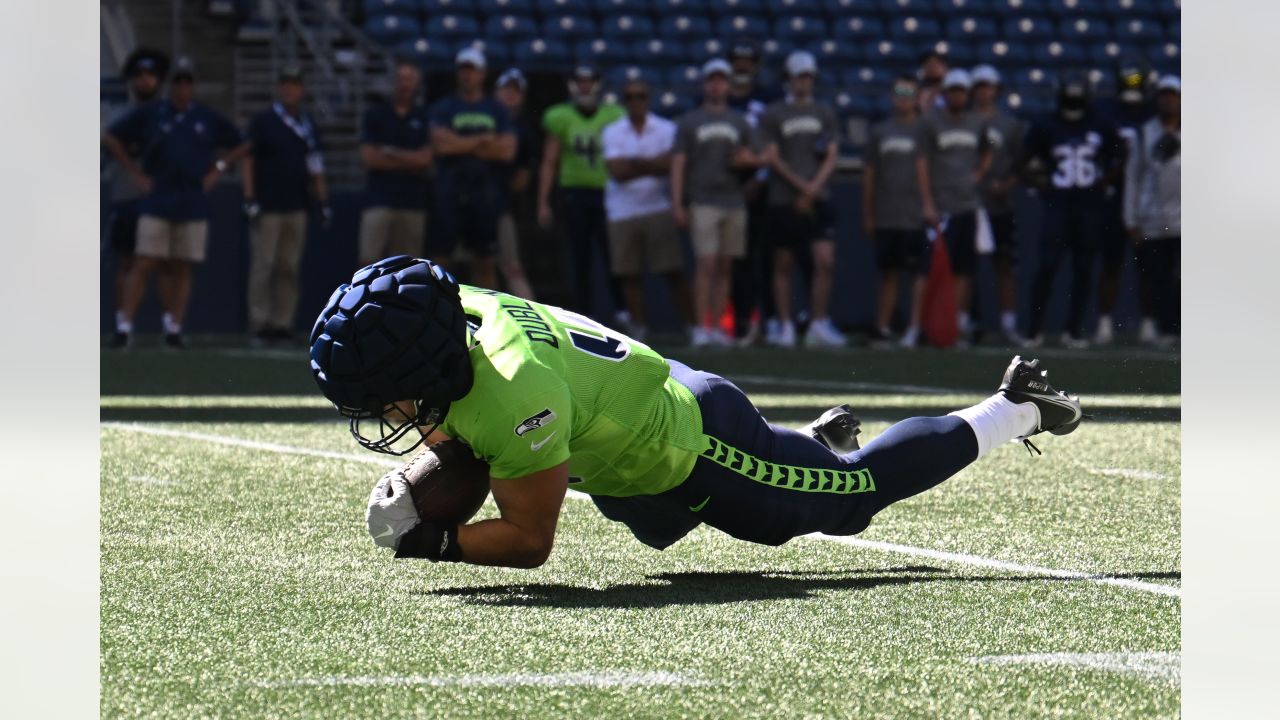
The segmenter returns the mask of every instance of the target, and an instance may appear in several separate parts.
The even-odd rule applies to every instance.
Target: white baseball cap
[[[1158,81],[1156,87],[1156,92],[1165,91],[1171,91],[1181,95],[1181,85],[1179,76],[1175,75],[1164,75]]]
[[[476,47],[472,46],[468,46],[459,51],[456,56],[455,61],[455,66],[470,65],[483,69],[486,67],[486,59],[483,51]]]
[[[725,60],[721,58],[714,58],[707,61],[702,67],[701,73],[704,79],[718,73],[730,77],[733,73],[731,65]]]
[[[960,68],[948,70],[942,84],[943,90],[957,87],[961,87],[967,90],[972,87],[973,82],[969,72]]]
[[[816,60],[813,54],[804,50],[795,50],[787,58],[785,64],[786,73],[790,77],[795,77],[804,74],[817,74],[817,65]]]
[[[998,71],[990,65],[984,64],[975,67],[971,72],[971,78],[974,85],[985,83],[996,85],[1001,85],[1001,77]]]

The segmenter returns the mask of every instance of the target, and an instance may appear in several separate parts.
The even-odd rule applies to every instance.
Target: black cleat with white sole
[[[1054,389],[1047,380],[1047,371],[1040,369],[1038,359],[1024,360],[1019,356],[1015,356],[1006,371],[999,389],[1012,403],[1033,403],[1038,412],[1039,420],[1037,428],[1026,437],[1020,438],[1027,444],[1029,449],[1035,449],[1026,438],[1046,431],[1057,435],[1065,435],[1075,431],[1084,415],[1078,397]]]
[[[816,420],[804,428],[803,432],[808,434],[836,453],[846,454],[860,449],[859,437],[861,420],[853,416],[850,405],[844,404],[826,411]]]

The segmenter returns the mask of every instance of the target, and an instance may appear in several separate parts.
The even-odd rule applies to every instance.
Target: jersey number
[[[1082,188],[1092,187],[1096,179],[1097,173],[1094,161],[1095,148],[1091,145],[1060,145],[1053,148],[1053,153],[1057,161],[1057,169],[1052,178],[1054,186],[1059,189]]]
[[[587,135],[577,134],[572,137],[571,149],[577,155],[584,158],[589,166],[593,168],[597,166],[597,160],[600,154],[599,139],[593,135]]]
[[[584,316],[562,308],[550,307],[551,311],[562,324],[576,326],[565,328],[574,348],[593,356],[618,363],[630,356],[631,348],[627,338]]]

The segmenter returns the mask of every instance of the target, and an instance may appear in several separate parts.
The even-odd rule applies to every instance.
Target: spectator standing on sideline
[[[679,237],[671,213],[669,181],[671,154],[675,139],[675,124],[649,111],[650,90],[645,82],[633,79],[624,86],[622,97],[627,116],[605,127],[602,135],[604,160],[610,177],[605,197],[613,274],[620,279],[626,304],[632,320],[632,337],[643,342],[647,331],[642,279],[647,264],[649,271],[663,275],[670,289],[672,300],[686,327],[693,328],[693,312],[684,269],[684,260]]]
[[[527,88],[527,80],[519,68],[510,68],[500,75],[495,86],[495,96],[508,112],[516,140],[516,154],[513,162],[503,165],[502,170],[505,175],[500,184],[503,210],[498,220],[498,268],[511,294],[531,300],[535,298],[521,261],[515,212],[517,204],[529,187],[536,160],[536,135],[523,116],[524,95]]]
[[[1171,344],[1177,336],[1180,305],[1180,273],[1181,157],[1180,78],[1168,74],[1159,80],[1156,87],[1156,116],[1141,127],[1127,161],[1124,204],[1125,222],[1136,246],[1139,273],[1150,285],[1158,333],[1157,344]]]
[[[754,345],[760,338],[760,320],[766,321],[767,337],[777,335],[779,325],[771,291],[772,245],[767,226],[767,201],[765,186],[769,176],[768,167],[749,172],[750,177],[745,186],[747,209],[746,238],[746,256],[733,261],[731,293],[736,341],[743,346]],[[742,39],[733,44],[729,55],[733,72],[728,103],[730,108],[742,114],[753,129],[758,129],[760,119],[766,108],[780,97],[776,89],[759,84],[759,49],[753,41]],[[805,281],[810,280],[812,273],[808,255],[798,258]],[[760,319],[752,319],[757,310]]]
[[[137,181],[127,173],[123,166],[111,159],[104,168],[104,175],[109,188],[110,205],[107,242],[113,253],[115,262],[113,288],[117,325],[121,322],[124,290],[133,263],[138,221],[138,204],[144,193]],[[128,81],[129,103],[118,108],[107,121],[107,127],[158,96],[161,86],[160,79],[167,73],[168,59],[162,52],[139,47],[127,57],[122,70]],[[130,157],[137,163],[142,149],[135,145],[125,148]],[[157,288],[163,293],[170,289],[167,283]]]
[[[785,66],[789,92],[786,98],[769,106],[760,121],[761,139],[771,163],[768,185],[768,230],[774,240],[773,289],[781,327],[775,344],[790,348],[796,345],[796,332],[792,313],[794,256],[807,247],[813,262],[810,306],[812,318],[805,335],[805,346],[841,347],[847,340],[834,326],[828,312],[836,259],[833,215],[829,202],[828,184],[838,159],[838,130],[835,112],[829,105],[815,101],[813,93],[817,72],[816,58],[808,51],[795,51],[787,58]]]
[[[1114,340],[1113,311],[1118,298],[1122,271],[1125,259],[1132,254],[1133,243],[1124,216],[1124,197],[1129,194],[1125,173],[1117,173],[1107,190],[1105,210],[1100,246],[1101,270],[1098,282],[1098,323],[1094,337],[1095,344],[1108,345]],[[1121,63],[1117,73],[1118,96],[1112,100],[1099,101],[1097,110],[1115,127],[1125,145],[1126,157],[1138,151],[1136,141],[1141,128],[1154,114],[1148,91],[1151,76],[1142,61],[1125,58]],[[1150,283],[1145,275],[1139,273],[1138,280],[1141,315],[1138,337],[1140,342],[1153,343],[1157,337]]]
[[[873,345],[883,345],[891,339],[890,326],[899,295],[899,280],[904,274],[911,288],[908,326],[902,338],[903,346],[914,347],[919,336],[921,320],[921,305],[925,284],[921,271],[926,244],[922,206],[923,182],[917,170],[917,160],[922,157],[921,126],[918,107],[918,82],[913,75],[901,75],[892,86],[892,116],[873,127],[868,137],[863,176],[863,217],[865,234],[874,242],[876,262],[880,275],[876,321],[870,339]]]
[[[987,142],[991,152],[991,163],[981,181],[982,206],[986,213],[994,246],[994,261],[1000,310],[1001,329],[1007,341],[1017,347],[1023,340],[1017,329],[1016,248],[1014,242],[1014,211],[1011,196],[1018,183],[1017,163],[1021,155],[1024,126],[1019,119],[1001,109],[997,103],[1001,89],[1001,78],[997,70],[989,65],[980,65],[972,71],[974,112],[985,121]]]
[[[607,177],[603,159],[601,134],[604,127],[624,116],[623,108],[613,103],[601,103],[601,84],[597,70],[588,66],[578,66],[568,80],[569,101],[554,105],[545,112],[543,119],[545,135],[538,191],[538,221],[543,228],[550,228],[553,221],[551,193],[558,179],[560,212],[575,269],[576,311],[591,316],[592,280],[596,253],[602,254],[606,267],[610,266],[604,200],[604,193]],[[615,321],[625,326],[630,324],[617,282],[610,277],[608,284],[615,311]]]
[[[1089,92],[1089,81],[1081,72],[1070,72],[1059,87],[1056,112],[1030,127],[1025,140],[1027,169],[1041,193],[1043,205],[1040,261],[1032,291],[1031,314],[1025,346],[1038,348],[1043,342],[1041,331],[1054,280],[1064,253],[1069,249],[1072,259],[1072,279],[1070,308],[1062,344],[1069,348],[1083,348],[1089,345],[1083,334],[1084,313],[1091,295],[1093,267],[1104,208],[1107,178],[1123,160],[1123,143],[1112,125],[1091,110]]]
[[[918,110],[922,116],[944,109],[946,104],[943,97],[943,82],[950,69],[948,60],[943,54],[934,49],[930,49],[921,55],[920,66],[916,74],[919,84]]]
[[[359,154],[367,171],[366,205],[361,217],[359,236],[358,265],[362,267],[385,257],[403,254],[420,257],[424,254],[426,215],[429,191],[427,174],[433,162],[426,111],[419,96],[421,73],[417,66],[407,60],[396,65],[392,95],[389,102],[377,103],[367,111],[363,119]]]
[[[251,255],[248,292],[249,328],[255,346],[291,340],[299,285],[299,269],[307,232],[307,211],[312,196],[324,224],[328,224],[332,216],[316,124],[302,108],[306,93],[301,68],[287,65],[278,78],[276,102],[250,119],[248,136],[250,150],[241,167],[245,210],[250,222]]]
[[[498,219],[507,196],[503,186],[509,180],[505,167],[516,159],[517,142],[505,106],[484,93],[486,59],[478,48],[466,47],[456,55],[457,92],[438,101],[430,109],[431,141],[436,160],[436,182],[435,186],[438,239],[431,244],[431,255],[442,260],[448,258],[461,241],[473,257],[471,285],[488,288],[497,287],[495,259],[498,242]]]
[[[718,326],[729,296],[731,261],[745,254],[745,234],[746,212],[741,171],[767,165],[768,155],[756,151],[752,129],[743,116],[727,106],[731,65],[716,57],[703,65],[703,105],[682,116],[677,125],[677,142],[671,165],[671,192],[674,218],[679,228],[689,227],[695,259],[694,307],[695,325],[691,339],[694,347],[731,345],[732,341]]]
[[[977,256],[975,247],[978,209],[980,205],[979,182],[990,166],[991,154],[988,146],[985,120],[968,108],[972,77],[963,68],[948,71],[943,83],[944,110],[924,114],[922,118],[922,155],[917,162],[921,176],[925,221],[945,238],[955,279],[955,292],[958,311],[957,321],[962,345],[972,340],[973,327],[969,310]]]
[[[185,348],[182,326],[192,287],[192,266],[205,260],[210,206],[207,194],[232,163],[248,150],[237,128],[219,112],[196,102],[194,66],[188,58],[180,58],[174,65],[168,96],[160,101],[141,106],[109,127],[101,140],[116,160],[147,194],[140,200],[135,259],[126,283],[113,346],[126,347],[131,341],[134,317],[144,295],[148,278],[157,271],[161,277],[160,285],[169,284],[169,292],[159,292],[164,312],[162,320],[166,346],[175,349]],[[140,165],[129,156],[126,147],[141,147]],[[228,151],[222,158],[217,155],[219,148]]]

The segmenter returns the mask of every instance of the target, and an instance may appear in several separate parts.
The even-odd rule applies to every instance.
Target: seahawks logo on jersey
[[[555,420],[557,416],[551,409],[547,408],[538,413],[522,421],[514,430],[515,436],[522,436],[546,425]]]

